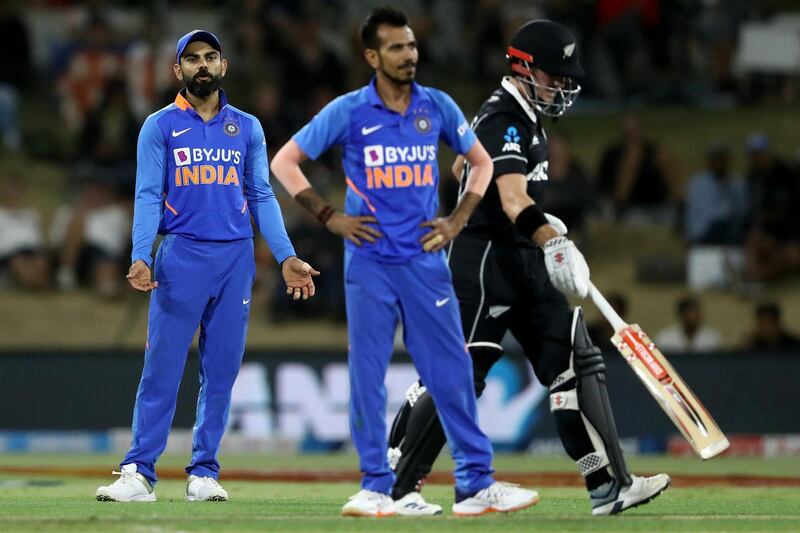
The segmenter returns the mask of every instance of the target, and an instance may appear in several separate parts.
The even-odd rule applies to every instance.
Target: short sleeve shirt
[[[522,235],[503,211],[496,182],[497,178],[506,174],[523,174],[527,179],[527,194],[538,202],[542,201],[548,179],[548,160],[546,135],[537,115],[513,84],[505,79],[501,88],[494,92],[482,105],[472,124],[478,138],[492,159],[494,167],[492,180],[482,201],[476,209],[465,229],[465,233],[477,235],[483,238],[529,246],[534,246],[529,236]],[[462,178],[462,189],[466,182]]]

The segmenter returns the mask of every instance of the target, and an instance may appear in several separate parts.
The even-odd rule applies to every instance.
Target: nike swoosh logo
[[[183,130],[179,131],[172,130],[172,137],[177,137],[190,130],[191,129],[193,129],[190,127]]]
[[[251,300],[252,299],[243,299],[242,304],[243,302],[243,306],[244,305],[248,304]]]
[[[495,305],[490,307],[487,316],[488,317],[497,318],[510,309],[510,306],[500,305]]]
[[[366,127],[362,127],[361,132],[364,136],[368,135],[376,131],[381,128],[382,128],[382,124],[377,125],[368,128]]]
[[[435,303],[437,307],[441,307],[447,303],[450,299],[450,297],[448,297],[441,300],[436,300],[436,302]]]

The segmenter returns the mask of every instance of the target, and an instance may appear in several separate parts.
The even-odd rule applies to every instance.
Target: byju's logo
[[[505,152],[513,151],[521,154],[521,148],[519,144],[520,138],[517,128],[513,126],[509,126],[506,132],[503,137],[505,141],[502,151]]]
[[[384,165],[384,153],[382,145],[372,145],[364,147],[364,158],[366,167],[371,167],[380,166]]]
[[[183,166],[187,165],[191,163],[190,148],[186,147],[182,148],[178,148],[173,151],[176,166]]]

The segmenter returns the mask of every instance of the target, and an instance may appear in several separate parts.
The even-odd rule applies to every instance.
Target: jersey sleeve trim
[[[528,159],[522,156],[510,155],[503,155],[496,157],[492,158],[492,162],[497,162],[502,160],[511,159],[516,159],[524,162],[527,163]]]
[[[482,117],[476,127],[477,136],[492,159],[494,166],[494,177],[508,174],[526,174],[529,161],[525,154],[526,149],[532,138],[532,125],[524,116],[504,110],[491,112]]]

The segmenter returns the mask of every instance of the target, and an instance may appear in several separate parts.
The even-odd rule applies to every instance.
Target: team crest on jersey
[[[421,134],[427,133],[431,128],[431,122],[429,116],[417,116],[414,120],[414,126],[417,132]]]
[[[224,123],[223,128],[225,134],[232,137],[236,136],[240,133],[240,129],[238,125],[233,122],[229,121]]]
[[[502,149],[503,152],[508,152],[512,151],[514,152],[521,153],[521,148],[519,144],[520,138],[517,128],[513,126],[509,126],[506,132],[503,137],[505,141],[505,143]]]

